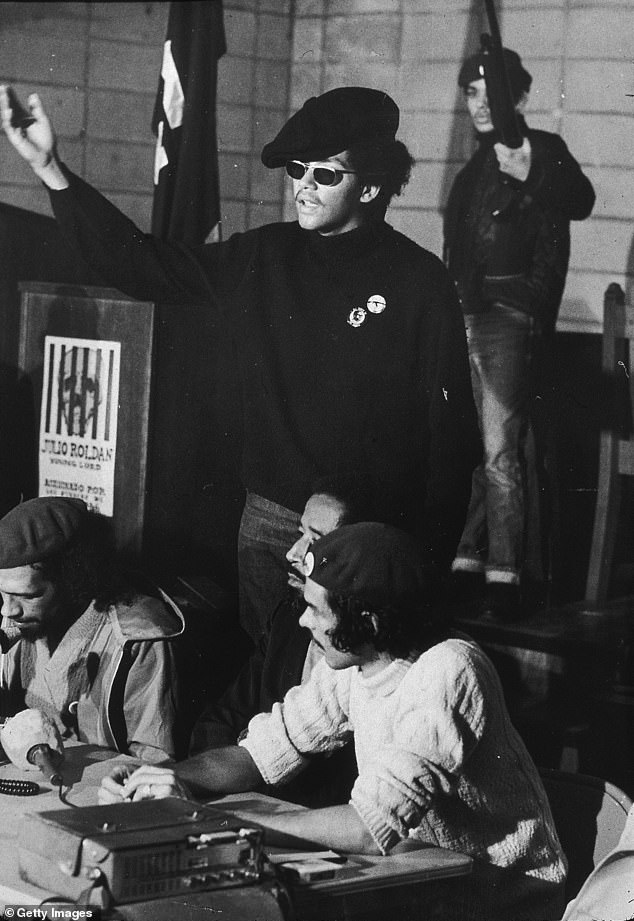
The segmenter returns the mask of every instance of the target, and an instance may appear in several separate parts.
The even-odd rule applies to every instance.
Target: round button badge
[[[366,315],[366,310],[362,307],[356,307],[351,310],[347,320],[348,324],[354,327],[358,327],[365,321]]]
[[[386,299],[381,295],[372,295],[367,302],[367,308],[371,313],[375,314],[379,314],[383,312],[386,308]]]

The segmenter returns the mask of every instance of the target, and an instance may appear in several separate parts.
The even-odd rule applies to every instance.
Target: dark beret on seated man
[[[342,526],[316,541],[307,555],[302,623],[324,654],[305,684],[291,689],[270,711],[253,717],[240,744],[204,753],[172,769],[149,765],[129,774],[125,768],[102,782],[101,802],[189,793],[187,783],[218,794],[252,789],[262,782],[277,783],[302,771],[315,753],[336,750],[353,735],[359,773],[347,805],[280,814],[239,812],[240,816],[265,826],[271,843],[288,845],[299,838],[317,845],[354,853],[387,854],[400,842],[436,845],[469,854],[474,860],[472,879],[461,880],[445,917],[494,921],[539,921],[560,916],[566,867],[544,789],[534,764],[509,719],[500,682],[492,663],[471,639],[444,631],[427,602],[427,576],[418,544],[404,532],[386,525],[368,522]]]
[[[0,703],[4,717],[26,708],[40,709],[54,720],[63,736],[103,746],[156,762],[174,757],[174,727],[177,679],[171,641],[184,630],[182,615],[168,600],[139,594],[125,583],[107,534],[107,521],[89,510],[82,500],[55,496],[31,499],[17,506],[0,520],[0,585],[3,624],[6,628],[4,651],[0,658]]]

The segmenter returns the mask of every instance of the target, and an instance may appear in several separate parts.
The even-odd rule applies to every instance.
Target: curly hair
[[[349,150],[349,161],[356,171],[362,184],[380,184],[380,191],[376,198],[364,207],[373,210],[376,216],[383,217],[392,198],[396,195],[400,195],[408,182],[415,162],[405,144],[398,140],[378,140],[373,143],[365,143],[351,146]]]
[[[442,623],[437,609],[423,601],[389,605],[378,607],[366,604],[361,598],[328,592],[328,602],[338,619],[336,627],[329,631],[330,640],[335,648],[343,652],[355,652],[368,643],[378,652],[386,652],[397,658],[406,658],[414,652],[420,652],[442,639],[447,633],[446,626]]]
[[[43,576],[57,587],[66,604],[72,609],[87,607],[92,601],[97,611],[105,611],[112,604],[131,601],[135,591],[127,584],[122,561],[115,550],[109,521],[100,515],[91,511],[82,528],[65,549],[39,562],[37,566]]]

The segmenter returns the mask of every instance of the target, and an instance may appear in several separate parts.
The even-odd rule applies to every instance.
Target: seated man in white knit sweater
[[[148,765],[129,773],[124,767],[103,782],[100,802],[170,795],[191,795],[189,787],[222,794],[252,789],[264,782],[278,784],[300,772],[314,753],[340,748],[353,733],[359,772],[348,805],[278,815],[240,813],[241,817],[264,826],[272,843],[288,844],[301,838],[322,846],[355,853],[386,854],[404,838],[465,852],[474,858],[474,873],[455,887],[454,903],[445,905],[447,918],[495,921],[532,921],[560,917],[566,866],[545,794],[535,767],[509,719],[497,673],[481,649],[467,637],[452,636],[437,625],[425,604],[426,580],[420,548],[402,531],[375,522],[343,526],[315,542],[306,560],[305,609],[300,621],[325,653],[306,684],[291,689],[281,703],[251,719],[246,737],[237,745],[205,752],[171,769]]]

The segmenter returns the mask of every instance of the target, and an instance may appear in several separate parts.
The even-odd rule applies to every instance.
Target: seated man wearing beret
[[[3,622],[20,637],[0,654],[0,709],[5,717],[26,708],[40,709],[56,721],[62,735],[138,756],[148,762],[162,761],[175,756],[173,735],[176,699],[176,672],[170,640],[184,631],[183,617],[167,600],[138,594],[124,583],[105,532],[105,520],[90,512],[82,500],[58,497],[44,497],[24,501],[0,520],[0,588]]]
[[[400,109],[385,92],[365,87],[341,87],[307,100],[263,149],[261,159],[266,168],[287,170],[298,221],[267,224],[217,243],[191,246],[146,235],[59,160],[53,128],[36,94],[28,99],[34,123],[23,128],[12,125],[13,105],[9,87],[0,87],[1,121],[8,138],[48,189],[54,214],[65,237],[105,282],[135,297],[173,305],[185,312],[192,303],[206,303],[233,342],[239,384],[242,444],[241,478],[247,494],[238,539],[240,624],[256,642],[286,585],[285,551],[294,540],[305,498],[316,478],[357,472],[373,484],[380,519],[417,532],[439,570],[448,572],[464,522],[473,471],[481,452],[466,351],[466,336],[455,290],[441,261],[384,222],[388,204],[407,182],[413,160],[397,136]]]
[[[269,842],[287,845],[298,837],[321,846],[354,853],[385,854],[404,838],[463,852],[474,858],[474,874],[457,882],[441,917],[457,921],[539,921],[560,916],[566,867],[545,792],[536,769],[509,718],[499,679],[489,659],[471,639],[442,630],[426,605],[426,575],[416,543],[402,531],[376,522],[342,526],[316,541],[309,552],[304,593],[305,609],[300,621],[324,653],[307,682],[292,689],[270,711],[253,717],[240,744],[203,753],[172,769],[148,764],[132,772],[122,766],[102,783],[101,802],[189,793],[187,783],[214,793],[245,791],[265,782],[278,783],[302,771],[315,753],[336,750],[353,735],[359,773],[347,804],[293,813],[239,812],[240,816],[268,828]]]

